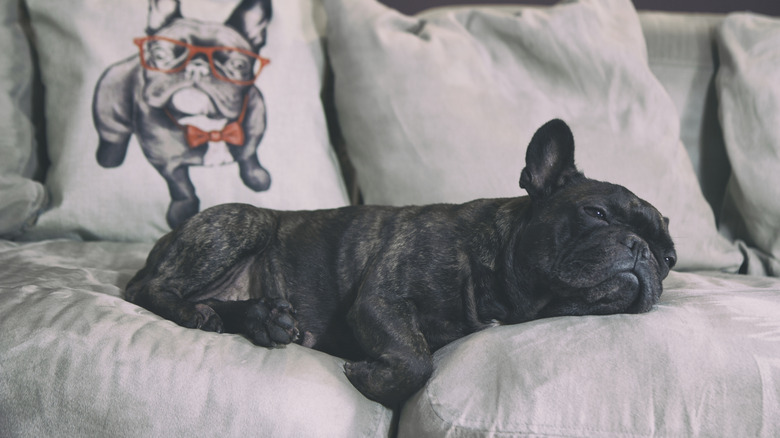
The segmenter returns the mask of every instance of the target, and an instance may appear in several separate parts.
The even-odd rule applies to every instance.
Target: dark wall
[[[720,13],[736,11],[751,11],[771,15],[780,16],[780,0],[633,0],[637,9],[651,10],[699,12],[713,12]],[[554,4],[557,0],[429,0],[380,0],[381,2],[393,7],[404,13],[410,14],[418,12],[424,9],[436,6],[462,4],[499,4],[503,3],[510,4]]]

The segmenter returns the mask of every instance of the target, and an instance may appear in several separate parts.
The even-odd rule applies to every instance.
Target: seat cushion
[[[0,349],[0,425],[5,436],[245,436],[302,437],[389,436],[393,412],[379,404],[369,401],[350,384],[343,373],[343,360],[296,345],[274,350],[255,346],[242,336],[212,333],[183,328],[121,299],[120,290],[141,265],[151,246],[146,244],[92,243],[57,241],[20,245],[0,241]]]
[[[647,314],[554,318],[485,330],[437,351],[434,377],[403,409],[400,425],[400,437],[554,436],[559,437],[741,436],[770,437],[780,434],[780,302],[780,281],[766,278],[672,273],[665,283],[667,289],[656,308]]]

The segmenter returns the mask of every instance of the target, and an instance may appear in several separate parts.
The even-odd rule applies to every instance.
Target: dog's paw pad
[[[299,337],[299,332],[297,328],[297,324],[293,316],[294,312],[290,303],[284,300],[279,299],[277,300],[259,300],[248,309],[246,323],[247,333],[252,341],[256,344],[267,347],[276,347],[285,345],[296,341]]]

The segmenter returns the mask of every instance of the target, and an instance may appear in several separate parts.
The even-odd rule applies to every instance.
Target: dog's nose
[[[196,80],[200,79],[209,75],[210,73],[210,69],[208,61],[200,58],[195,58],[190,61],[186,67],[185,72],[187,79]]]
[[[635,260],[640,261],[646,260],[650,258],[650,250],[648,244],[643,240],[639,237],[635,235],[631,235],[626,238],[624,243],[629,249],[634,256]]]

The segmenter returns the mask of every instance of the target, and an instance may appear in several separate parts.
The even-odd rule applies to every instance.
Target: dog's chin
[[[661,284],[653,279],[635,270],[626,270],[616,273],[593,287],[568,289],[564,287],[552,291],[555,295],[548,304],[540,311],[542,317],[563,316],[604,315],[624,313],[635,314],[649,312],[658,301],[661,293]]]
[[[661,298],[661,294],[663,291],[662,279],[657,275],[647,275],[640,271],[637,273],[631,273],[637,280],[638,284],[636,297],[633,302],[625,311],[625,313],[642,313],[649,312],[658,302]]]

